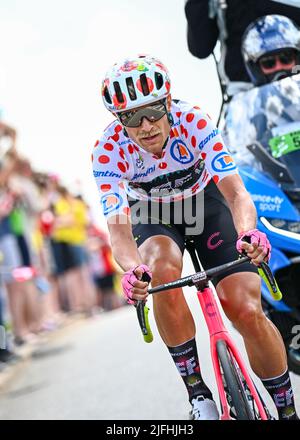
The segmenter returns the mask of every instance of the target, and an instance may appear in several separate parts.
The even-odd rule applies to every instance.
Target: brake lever
[[[264,281],[270,293],[274,300],[279,301],[282,299],[282,292],[281,292],[274,276],[270,267],[267,263],[263,261],[258,267],[258,272],[260,276]],[[247,252],[243,250],[242,254],[239,255],[243,256],[247,256]],[[246,239],[249,237],[245,237],[243,241],[250,243],[250,241]],[[251,260],[250,257],[249,260]]]
[[[261,277],[265,282],[268,288],[268,289],[274,300],[278,301],[282,299],[282,293],[279,288],[275,278],[269,266],[266,262],[262,262],[258,268],[258,272]]]
[[[143,335],[143,337],[145,342],[150,343],[153,341],[153,336],[150,325],[149,320],[148,314],[150,309],[146,306],[146,301],[140,300],[139,299],[135,305],[137,314],[138,321]],[[141,280],[146,282],[150,282],[151,278],[148,274],[144,272]]]

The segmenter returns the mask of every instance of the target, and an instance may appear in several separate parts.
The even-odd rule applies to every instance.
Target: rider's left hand
[[[247,256],[251,258],[251,262],[257,266],[258,266],[264,261],[268,262],[271,256],[271,245],[265,233],[262,232],[256,229],[241,233],[238,238],[237,242],[236,247],[239,253],[246,252]]]

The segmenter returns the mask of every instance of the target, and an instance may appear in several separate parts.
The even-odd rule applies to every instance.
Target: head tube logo
[[[212,167],[214,171],[219,172],[223,172],[230,171],[236,169],[236,166],[234,162],[232,157],[226,152],[222,152],[215,156],[215,157],[212,162]]]
[[[104,215],[107,215],[113,211],[116,211],[121,205],[123,201],[121,196],[119,194],[115,193],[110,193],[103,196],[102,195],[101,202],[102,206]]]
[[[184,143],[185,142],[181,141],[175,140],[171,146],[171,155],[174,160],[178,162],[183,164],[187,164],[193,161],[194,160],[194,156]]]

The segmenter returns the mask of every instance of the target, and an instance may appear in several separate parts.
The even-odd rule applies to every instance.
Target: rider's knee
[[[181,252],[179,248],[173,240],[166,236],[154,236],[144,242],[139,249],[143,262],[148,265],[151,270],[154,274],[155,277],[157,273],[168,271],[168,273],[173,272],[179,273],[179,277],[182,269],[182,256]],[[177,267],[177,271],[175,270]]]
[[[257,302],[246,301],[240,308],[236,314],[234,324],[237,329],[246,331],[255,331],[260,329],[262,322],[265,318],[265,316],[260,306]]]
[[[150,266],[153,274],[152,279],[152,285],[156,285],[169,282],[174,280],[180,278],[182,268],[180,263],[178,263],[159,258],[152,262],[151,266]]]

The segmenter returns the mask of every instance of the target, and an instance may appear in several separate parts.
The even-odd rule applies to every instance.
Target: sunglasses
[[[287,51],[280,53],[261,58],[259,62],[261,67],[262,68],[266,70],[273,69],[276,65],[278,61],[283,65],[289,65],[294,62],[295,62],[295,53],[292,51]]]
[[[142,123],[142,119],[145,117],[151,122],[155,122],[161,119],[165,115],[167,114],[166,102],[164,99],[163,101],[159,101],[153,104],[143,108],[139,109],[130,110],[118,113],[117,116],[120,122],[126,127],[135,128],[139,127]]]

